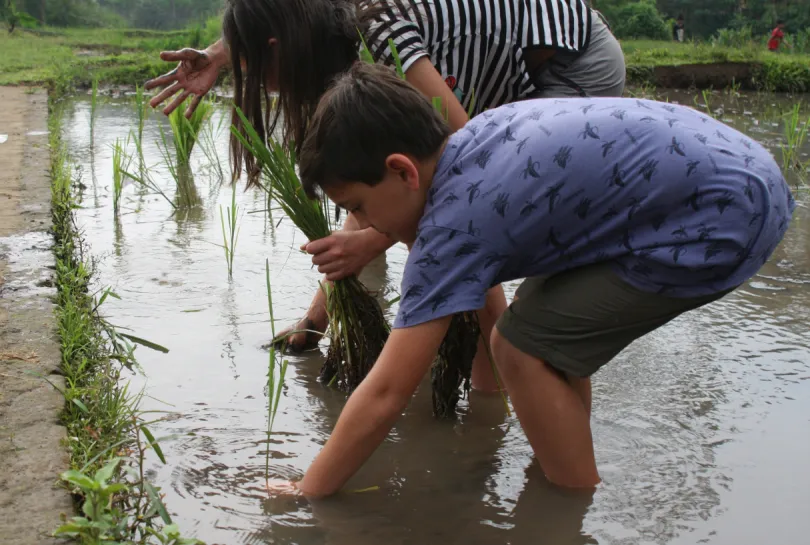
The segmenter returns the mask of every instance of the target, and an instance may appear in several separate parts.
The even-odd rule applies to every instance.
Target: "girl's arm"
[[[467,122],[469,118],[463,107],[431,62],[429,57],[421,57],[412,64],[406,72],[406,80],[430,99],[437,97],[442,98],[442,108],[448,112],[448,122],[453,131],[460,130]]]

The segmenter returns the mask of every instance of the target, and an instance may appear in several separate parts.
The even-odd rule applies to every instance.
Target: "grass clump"
[[[322,287],[326,291],[329,322],[327,333],[330,342],[327,358],[321,371],[321,380],[329,384],[334,384],[346,391],[353,391],[366,376],[378,357],[389,334],[389,328],[380,305],[356,277],[352,276]],[[305,194],[295,169],[295,155],[284,148],[270,137],[267,143],[260,137],[241,111],[237,110],[238,117],[246,134],[241,134],[239,126],[232,126],[231,130],[256,159],[264,176],[263,186],[266,191],[272,191],[272,198],[308,240],[316,240],[330,235],[332,231],[325,200],[310,200]]]
[[[148,452],[153,452],[165,464],[162,451],[139,407],[142,395],[133,395],[122,379],[124,371],[136,369],[135,344],[166,352],[163,347],[123,332],[104,318],[99,311],[107,300],[119,298],[109,288],[96,293],[90,291],[93,266],[86,258],[73,213],[76,206],[72,193],[72,167],[61,139],[61,115],[53,114],[50,123],[51,173],[51,200],[57,292],[55,314],[61,349],[60,369],[64,379],[64,388],[56,387],[65,397],[65,406],[60,418],[67,430],[70,469],[61,475],[63,483],[78,499],[79,515],[64,520],[54,534],[84,544],[121,543],[140,545],[189,545],[201,543],[196,540],[183,538],[171,519],[156,487],[144,477],[144,461]]]

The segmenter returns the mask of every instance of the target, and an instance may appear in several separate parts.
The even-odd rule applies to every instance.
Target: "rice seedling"
[[[705,108],[707,114],[716,119],[716,115],[711,106],[711,90],[704,89],[701,91],[701,95],[703,102],[701,105],[698,101],[698,97],[695,97],[694,101],[697,106],[701,106]]]
[[[810,126],[810,118],[801,123],[800,117],[801,105],[797,103],[792,108],[786,118],[784,126],[784,142],[781,146],[783,168],[797,171],[802,174],[807,170],[810,165],[810,160],[804,162],[801,158],[801,151],[802,147],[805,142]]]
[[[278,355],[283,353],[283,348],[277,352],[276,345],[271,343],[269,350],[269,361],[267,378],[268,412],[267,445],[265,460],[265,478],[269,480],[270,439],[282,391],[288,363],[287,359],[279,358]],[[266,283],[270,321],[272,338],[275,338],[275,322],[273,308],[269,268],[269,259],[266,259]]]
[[[193,148],[200,134],[203,124],[211,114],[213,107],[209,101],[201,101],[188,120],[184,114],[188,104],[184,103],[179,106],[170,114],[169,119],[173,135],[173,139],[176,155],[178,165],[188,165]]]
[[[358,386],[375,362],[389,334],[389,326],[385,320],[381,306],[356,277],[352,276],[323,287],[326,291],[329,322],[327,332],[330,342],[326,360],[321,370],[321,380],[329,384],[334,384],[346,391],[352,391]],[[316,240],[330,235],[332,231],[326,200],[310,200],[306,195],[296,172],[294,152],[286,150],[270,136],[266,142],[261,138],[241,111],[237,110],[238,119],[246,134],[241,133],[238,126],[232,126],[231,131],[255,158],[264,176],[261,185],[266,188],[272,188],[272,197],[284,213],[309,240]]]
[[[117,139],[112,145],[113,179],[113,204],[114,216],[118,218],[120,211],[120,202],[122,194],[124,182],[128,176],[127,173],[133,158],[125,152],[129,142],[128,138],[126,143],[122,143],[121,139]]]
[[[94,142],[94,132],[96,116],[97,112],[98,100],[98,79],[96,78],[92,79],[91,95],[90,124],[91,142],[91,147]]]
[[[173,157],[170,149],[170,145],[165,130],[159,125],[160,139],[157,146],[169,173],[175,184],[176,191],[173,206],[178,209],[182,209],[199,205],[201,201],[198,193],[194,184],[194,180],[188,163],[177,161]],[[156,183],[150,182],[151,187],[156,187]]]
[[[145,175],[145,160],[143,150],[143,135],[146,118],[148,111],[142,86],[136,86],[135,104],[137,124],[136,128],[131,132],[132,138],[134,142],[139,163],[139,168],[141,175]]]
[[[239,233],[239,228],[237,225],[238,205],[236,203],[236,184],[232,184],[232,197],[230,207],[224,210],[220,205],[220,212],[223,240],[223,245],[228,271],[229,278],[232,278],[233,265],[234,255]]]
[[[220,183],[225,180],[225,174],[219,154],[217,152],[216,143],[223,129],[226,116],[220,115],[217,122],[214,122],[214,116],[212,112],[208,122],[204,124],[199,136],[200,146],[208,161],[211,168],[213,168]],[[213,113],[213,103],[211,107]]]

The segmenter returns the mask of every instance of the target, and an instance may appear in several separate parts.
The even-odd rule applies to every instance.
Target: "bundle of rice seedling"
[[[440,418],[454,417],[457,404],[460,398],[469,392],[473,361],[476,354],[480,330],[477,314],[473,311],[454,315],[447,333],[440,347],[437,358],[431,370],[432,398],[434,415]]]
[[[330,343],[326,361],[321,371],[321,380],[348,392],[354,390],[366,376],[380,354],[390,331],[379,302],[368,291],[356,277],[352,276],[322,287],[327,295],[327,311],[329,318],[327,333]],[[295,169],[295,154],[268,136],[267,143],[261,138],[241,111],[236,109],[245,131],[244,136],[235,125],[230,129],[255,158],[262,171],[263,179],[260,185],[267,191],[285,214],[311,242],[330,235],[333,227],[329,222],[327,201],[308,199]]]

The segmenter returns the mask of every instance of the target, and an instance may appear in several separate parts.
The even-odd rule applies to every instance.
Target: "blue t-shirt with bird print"
[[[408,327],[459,312],[483,308],[486,290],[501,282],[534,276],[545,276],[600,262],[611,262],[620,278],[639,289],[678,298],[708,295],[736,287],[755,274],[774,251],[788,227],[795,203],[777,164],[766,149],[743,134],[689,107],[627,98],[537,99],[505,105],[477,116],[449,139],[435,171],[416,239],[406,263],[396,327]]]

